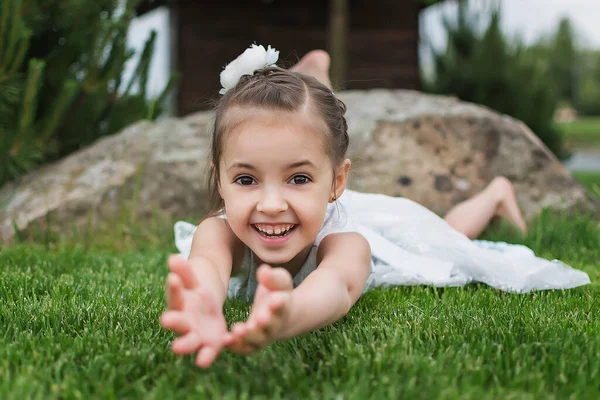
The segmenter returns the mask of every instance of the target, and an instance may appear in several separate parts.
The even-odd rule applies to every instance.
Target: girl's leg
[[[314,77],[329,88],[331,89],[331,84],[329,76],[330,58],[329,54],[323,50],[313,50],[303,56],[297,64],[290,68],[291,71],[297,72]]]
[[[493,217],[498,216],[505,218],[511,223],[521,230],[525,235],[526,231],[526,225],[523,218],[516,199],[512,183],[507,179],[503,177],[495,177],[485,189],[471,198],[457,205],[450,210],[444,218],[448,224],[456,230],[464,234],[471,239],[476,239],[488,225]]]

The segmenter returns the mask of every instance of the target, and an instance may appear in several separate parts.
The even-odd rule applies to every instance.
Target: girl
[[[528,248],[473,242],[436,215],[411,200],[345,190],[351,163],[346,157],[349,140],[344,116],[345,106],[325,84],[310,76],[276,67],[277,51],[254,45],[226,67],[221,75],[222,97],[217,107],[213,135],[210,181],[210,210],[207,217],[196,227],[190,244],[187,225],[176,224],[176,243],[181,252],[190,257],[171,256],[168,261],[170,272],[167,281],[168,310],[161,316],[161,324],[180,335],[171,346],[176,354],[197,353],[196,364],[202,368],[210,366],[224,347],[241,354],[252,353],[272,343],[329,325],[346,314],[365,290],[379,286],[406,284],[462,285],[475,280],[504,290],[519,291],[576,286],[590,283],[587,275],[557,261],[551,262],[535,257]],[[236,324],[229,333],[222,310],[226,295],[253,301],[248,321]]]

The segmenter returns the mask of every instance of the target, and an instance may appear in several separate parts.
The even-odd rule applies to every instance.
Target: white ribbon
[[[220,82],[223,88],[218,92],[222,95],[235,86],[243,75],[252,75],[256,70],[266,68],[275,65],[280,53],[269,45],[266,50],[262,45],[253,44],[234,60],[227,65],[220,75]]]

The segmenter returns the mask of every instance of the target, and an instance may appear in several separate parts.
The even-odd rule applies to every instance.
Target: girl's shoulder
[[[228,233],[229,233],[229,237],[232,242],[232,275],[237,273],[240,269],[249,249],[247,247],[234,233],[231,229],[227,220],[226,214],[223,212],[215,216],[215,220],[218,221],[225,226]]]
[[[232,263],[232,272],[236,272],[239,268],[243,260],[245,252],[245,245],[232,231],[225,217],[217,216],[217,217],[208,218],[212,221],[205,220],[196,225],[183,221],[177,221],[174,226],[175,244],[181,255],[188,259],[192,251],[193,238],[197,233],[200,234],[198,230],[203,223],[209,223],[213,224],[207,229],[212,236],[216,230],[225,236],[221,242],[226,243],[226,247],[231,251]]]

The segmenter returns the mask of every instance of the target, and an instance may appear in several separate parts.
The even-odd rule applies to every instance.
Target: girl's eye
[[[311,181],[310,178],[305,175],[297,175],[293,177],[292,176],[291,182],[294,184],[299,185],[303,185],[308,183]]]
[[[236,177],[235,183],[245,186],[251,185],[254,183],[254,179],[248,176],[241,176],[237,178]]]

